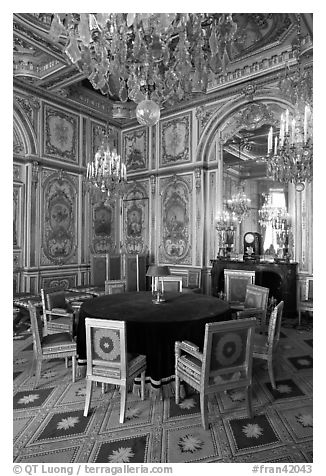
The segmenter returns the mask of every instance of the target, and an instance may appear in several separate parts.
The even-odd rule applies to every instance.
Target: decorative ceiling
[[[94,89],[89,81],[69,60],[64,51],[67,39],[61,36],[59,42],[51,39],[49,33],[53,13],[15,13],[13,17],[13,74],[15,83],[22,87],[29,85],[41,92],[57,96],[92,109],[94,114],[98,113],[98,117],[110,117],[120,125],[124,125],[134,117],[135,104],[129,100],[125,103],[119,102],[117,91],[112,91],[110,97],[103,96],[100,91]],[[217,93],[233,84],[248,81],[255,70],[255,65],[264,60],[273,65],[273,58],[292,48],[295,26],[295,14],[279,13],[235,13],[232,18],[237,24],[237,35],[232,47],[228,52],[230,60],[226,75],[217,70],[215,76],[208,89],[209,94]],[[227,166],[231,167],[241,162],[245,174],[252,172],[249,158],[258,160],[266,147],[266,137],[269,126],[266,124],[252,130],[246,126],[234,137],[227,142],[224,147]],[[312,37],[312,14],[301,14],[304,33]],[[261,74],[267,74],[265,69]],[[265,164],[260,164],[262,170]],[[209,14],[213,18],[215,14]]]
[[[95,102],[99,100],[105,103],[105,99],[99,91],[94,90],[89,82],[69,60],[64,51],[67,39],[61,37],[59,41],[55,41],[48,36],[53,14],[49,13],[18,13],[13,15],[13,77],[22,83],[28,83],[42,90],[77,101],[81,95],[91,96]],[[228,67],[228,71],[235,71],[244,60],[250,65],[251,58],[256,61],[258,56],[276,48],[281,44],[285,44],[290,31],[294,23],[293,15],[284,13],[267,14],[257,13],[241,13],[232,15],[237,25],[237,36],[229,52],[231,62]],[[113,117],[119,118],[119,108],[123,107],[130,111],[129,119],[135,107],[131,100],[124,104],[119,103],[117,92],[113,88],[113,94],[108,98]],[[223,75],[217,71],[213,88]],[[304,19],[307,26],[311,20],[308,14],[304,14]],[[227,83],[224,78],[222,83]],[[217,14],[208,14],[212,16]]]

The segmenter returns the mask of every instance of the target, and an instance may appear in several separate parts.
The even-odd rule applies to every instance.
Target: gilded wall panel
[[[42,185],[42,214],[41,218],[42,244],[41,265],[77,263],[76,249],[77,243],[77,207],[78,177],[64,173],[61,171],[52,173],[49,171],[44,171]]]
[[[41,283],[40,288],[44,288],[61,287],[65,289],[74,288],[77,284],[76,275],[70,275],[62,276],[62,274],[59,275],[61,276],[56,275],[56,276],[41,277]]]
[[[160,123],[160,151],[159,155],[160,161],[160,166],[167,166],[191,161],[191,129],[192,117],[190,113],[170,119],[162,120]]]
[[[60,109],[44,104],[43,123],[43,147],[44,155],[53,158],[74,163],[78,163],[78,140],[79,136],[78,127],[78,116]]]
[[[102,201],[92,204],[92,226],[91,247],[93,253],[104,253],[112,251],[115,246],[114,232],[115,214],[115,209],[113,204],[106,204]]]
[[[192,190],[192,175],[180,177],[176,176],[163,179],[161,181],[161,242],[159,249],[159,261],[162,262],[177,264],[191,264],[191,230]]]
[[[144,127],[134,130],[122,133],[122,150],[123,158],[126,164],[127,171],[147,170],[149,166],[148,162],[149,162],[148,154],[149,146],[148,128]]]
[[[118,131],[115,127],[107,126],[92,122],[91,125],[91,152],[92,158],[100,146],[102,142],[104,136],[107,135],[108,137],[110,148],[118,150]]]
[[[136,182],[128,191],[123,202],[123,243],[126,252],[130,254],[139,253],[137,254],[145,253],[148,249],[149,210],[148,201],[148,191],[146,187]]]

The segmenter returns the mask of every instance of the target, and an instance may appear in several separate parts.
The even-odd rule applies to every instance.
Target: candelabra
[[[107,202],[122,197],[126,189],[127,179],[126,165],[121,160],[121,159],[114,148],[111,152],[107,135],[105,135],[99,148],[95,154],[94,159],[87,164],[86,179],[91,189],[98,199],[105,199]]]
[[[271,202],[270,195],[265,196],[265,202],[260,210],[258,210],[259,220],[259,224],[265,229],[269,224],[276,233],[276,240],[277,244],[281,250],[282,256],[288,258],[289,256],[289,242],[291,231],[290,220],[289,215],[285,207],[278,207],[272,206]]]
[[[273,130],[271,127],[268,138],[267,163],[267,173],[273,180],[285,183],[294,183],[297,191],[300,192],[304,190],[305,186],[305,182],[311,182],[313,175],[313,141],[312,104],[313,86],[311,69],[307,68],[305,69],[302,63],[303,51],[302,47],[311,44],[310,38],[301,38],[301,15],[297,13],[297,35],[296,40],[293,45],[293,55],[296,60],[296,64],[293,73],[286,64],[284,76],[280,78],[279,87],[282,94],[293,103],[293,113],[290,113],[288,109],[281,114],[279,137],[273,137]]]
[[[312,131],[312,116],[310,106],[305,104],[303,114],[298,105],[293,116],[287,108],[286,112],[281,114],[279,138],[276,134],[273,138],[273,128],[270,129],[268,138],[267,171],[267,175],[275,181],[286,183],[294,183],[297,191],[303,191],[305,186],[304,183],[312,181],[313,173],[313,154]],[[291,124],[291,129],[288,125]]]
[[[222,211],[224,212],[216,218],[215,227],[217,231],[218,239],[218,254],[221,258],[225,256],[232,251],[232,249],[234,246],[234,239],[238,222],[237,218],[234,213],[230,213],[226,211]]]

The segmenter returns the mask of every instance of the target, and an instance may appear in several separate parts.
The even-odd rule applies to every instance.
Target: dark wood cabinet
[[[267,287],[270,289],[269,297],[274,297],[279,301],[284,300],[284,314],[288,317],[296,317],[297,313],[296,306],[296,289],[297,263],[267,263],[247,261],[215,260],[211,260],[212,265],[211,276],[211,283],[212,295],[217,296],[220,291],[224,291],[224,269],[255,270],[255,284]]]

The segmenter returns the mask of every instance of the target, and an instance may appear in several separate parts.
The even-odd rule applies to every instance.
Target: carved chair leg
[[[41,377],[41,372],[42,362],[41,360],[37,360],[36,363],[35,381],[35,389],[38,385],[39,381]]]
[[[252,391],[251,386],[247,386],[249,387],[246,387],[246,398],[247,410],[249,418],[252,418],[253,416],[252,399]]]
[[[121,424],[124,423],[125,412],[126,404],[127,392],[126,385],[121,385],[120,390],[121,394],[120,401],[120,419],[119,421]]]
[[[175,403],[178,404],[179,404],[180,398],[180,379],[177,373],[177,371],[176,369],[175,376]]]
[[[76,357],[74,354],[72,357],[72,382],[74,383],[76,379]]]
[[[276,385],[274,375],[273,368],[273,364],[272,360],[268,360],[268,364],[267,362],[268,367],[268,371],[271,383],[273,389],[276,389]]]
[[[200,404],[201,414],[202,424],[204,429],[207,430],[208,426],[208,399],[206,395],[203,394],[205,393],[200,393]]]
[[[141,400],[144,400],[145,396],[145,372],[144,370],[141,374]]]
[[[92,384],[93,382],[91,380],[87,379],[86,382],[86,394],[84,412],[84,416],[87,417],[91,400],[92,390]]]

